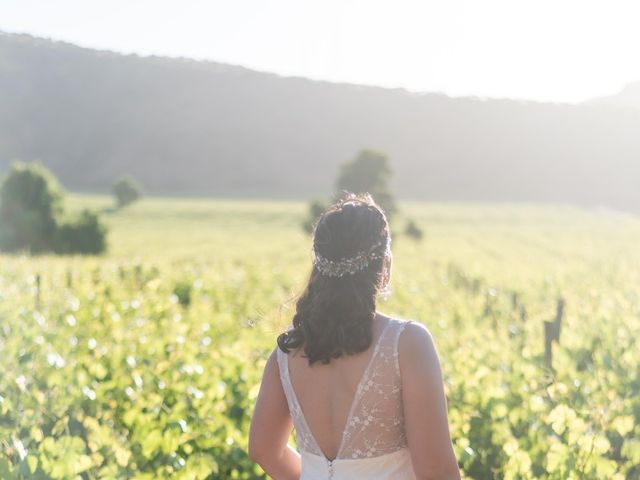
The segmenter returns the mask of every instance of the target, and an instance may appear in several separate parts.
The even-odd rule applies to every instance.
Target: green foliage
[[[106,228],[95,213],[84,209],[75,220],[64,222],[60,220],[63,212],[62,203],[63,196],[62,191],[54,176],[41,165],[15,162],[0,188],[0,250],[11,252],[26,250],[30,253],[40,253],[53,252],[63,254],[97,254],[106,251]]]
[[[56,253],[65,254],[99,254],[104,252],[107,246],[106,242],[107,230],[95,213],[85,209],[80,214],[76,220],[61,224],[57,230],[55,240],[55,249]]]
[[[39,164],[27,164],[20,162],[15,162],[0,187],[0,250],[9,251],[27,250],[31,253],[39,253],[53,249],[55,236],[57,227],[56,218],[62,211],[62,192],[54,177],[49,171]]]
[[[397,207],[388,185],[391,174],[388,158],[381,153],[366,149],[361,151],[353,160],[344,163],[341,167],[339,175],[336,181],[336,190],[333,201],[337,201],[347,192],[362,194],[367,193],[371,194],[375,201],[381,206],[390,221],[397,211]],[[320,215],[329,205],[327,201],[315,199],[310,202],[308,215],[302,222],[303,230],[308,233],[312,232]]]
[[[129,176],[124,176],[119,179],[113,184],[112,189],[118,208],[123,208],[138,200],[142,195],[142,189],[140,185],[136,180]]]
[[[178,281],[175,285],[173,291],[177,298],[179,303],[187,308],[190,305],[192,296],[192,286],[190,282],[186,281]]]
[[[418,225],[415,221],[410,219],[407,222],[405,229],[405,234],[410,237],[416,240],[420,240],[423,238],[424,232]]]
[[[366,149],[359,152],[354,159],[342,165],[336,182],[337,198],[345,191],[356,193],[370,193],[374,199],[383,209],[390,220],[395,215],[397,208],[395,200],[390,190],[389,181],[392,173],[387,155],[375,151]]]
[[[298,228],[306,212],[303,203],[150,199],[111,218],[110,254],[97,258],[0,256],[0,457],[0,478],[166,478],[266,480],[267,476],[246,455],[249,425],[265,360],[275,345],[275,337],[291,321],[291,309],[282,309],[304,283],[310,264],[308,239]],[[392,296],[378,307],[386,313],[424,321],[434,336],[442,364],[454,448],[466,478],[523,480],[638,479],[640,474],[640,356],[638,349],[637,285],[640,280],[640,222],[636,218],[591,213],[562,207],[408,204],[403,208],[419,225],[429,225],[429,242],[400,242],[394,244]],[[554,352],[554,373],[544,368],[543,322],[554,317],[559,293],[567,301],[561,339]],[[71,196],[73,211],[109,205],[111,198]],[[189,290],[189,308],[182,306],[176,286]]]
[[[315,199],[309,204],[308,215],[303,222],[302,226],[304,231],[310,234],[312,233],[318,220],[320,216],[328,206],[328,204],[325,200]]]

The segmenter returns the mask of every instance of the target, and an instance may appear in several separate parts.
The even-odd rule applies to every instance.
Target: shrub
[[[416,240],[421,240],[424,234],[423,230],[419,227],[415,221],[410,219],[407,223],[405,230],[405,234],[410,237]]]
[[[312,233],[316,223],[318,219],[323,212],[329,205],[323,200],[315,199],[310,202],[309,206],[308,215],[305,219],[302,225],[303,229],[308,233]]]
[[[103,253],[106,249],[106,228],[102,223],[96,214],[87,210],[83,210],[77,219],[67,223],[62,224],[57,231],[55,245],[55,249],[56,253],[67,254],[96,254]]]
[[[180,304],[185,307],[187,307],[191,304],[192,284],[187,281],[178,281],[175,286],[173,292],[176,296]]]
[[[134,202],[140,198],[142,194],[141,186],[131,177],[125,176],[116,181],[113,185],[112,190],[115,197],[118,208],[122,208]]]

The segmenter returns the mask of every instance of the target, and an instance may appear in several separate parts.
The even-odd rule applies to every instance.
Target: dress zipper
[[[333,469],[333,460],[328,460],[327,458],[328,470],[328,478],[329,480],[333,479],[334,470]]]

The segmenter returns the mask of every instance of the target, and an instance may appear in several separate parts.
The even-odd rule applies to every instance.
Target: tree
[[[59,228],[56,235],[55,249],[56,253],[65,254],[98,254],[106,251],[106,228],[100,221],[98,216],[94,213],[87,210],[83,210],[77,219],[63,224]]]
[[[343,197],[345,191],[358,194],[369,193],[380,207],[384,210],[389,222],[397,210],[396,202],[390,191],[389,182],[391,171],[387,155],[368,149],[363,149],[352,160],[342,164],[336,183],[336,190],[333,197],[334,203]],[[312,232],[320,214],[328,207],[328,203],[321,200],[313,200],[309,206],[308,215],[302,224],[303,229],[308,233]]]
[[[122,208],[134,202],[140,198],[142,194],[142,189],[138,182],[135,181],[132,177],[124,176],[117,180],[112,187],[112,191],[115,197],[118,208]]]
[[[106,229],[95,213],[84,210],[78,219],[65,222],[60,220],[63,213],[62,203],[63,192],[54,176],[40,164],[30,164],[15,162],[0,187],[0,250],[10,251],[28,250],[31,254],[53,251],[57,253],[72,253],[89,254],[100,253],[106,249]]]
[[[336,184],[336,199],[340,197],[345,190],[356,194],[369,193],[385,212],[387,218],[391,219],[397,210],[396,203],[390,191],[389,182],[391,171],[387,156],[374,150],[364,149],[359,152],[354,159],[342,165]]]
[[[62,191],[54,176],[41,165],[15,162],[0,187],[0,250],[13,251],[27,249],[31,253],[39,253],[53,249],[57,227],[57,218],[62,212]]]

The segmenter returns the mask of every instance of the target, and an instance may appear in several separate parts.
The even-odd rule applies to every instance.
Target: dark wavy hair
[[[314,264],[306,288],[297,301],[295,314],[293,318],[293,328],[279,335],[277,339],[278,346],[285,354],[302,346],[309,365],[319,361],[323,364],[329,363],[331,359],[367,350],[372,342],[372,326],[376,313],[376,296],[387,287],[391,268],[390,257],[383,255],[390,237],[389,225],[383,211],[368,194],[360,195],[346,193],[338,202],[332,205],[320,216],[314,230],[313,246],[314,252],[329,260],[336,261],[353,256],[359,252],[380,250],[366,267],[354,273],[341,276],[326,276]]]

